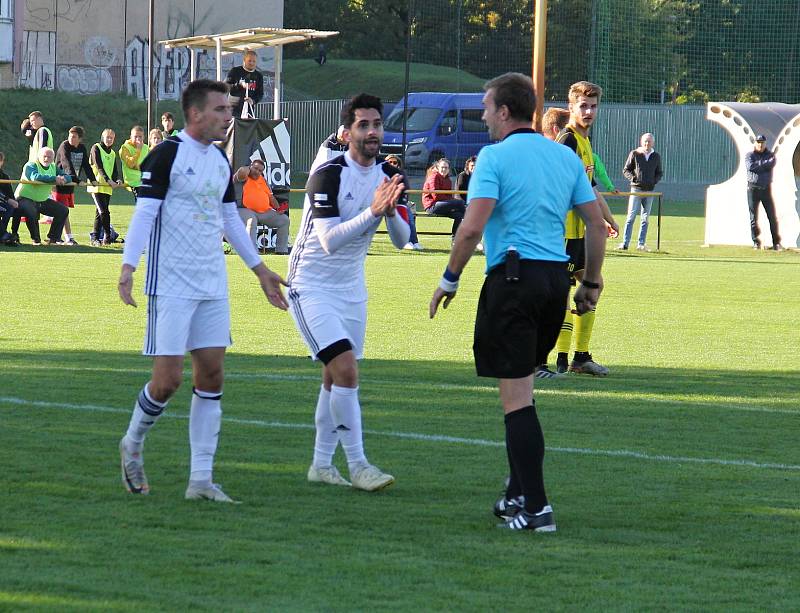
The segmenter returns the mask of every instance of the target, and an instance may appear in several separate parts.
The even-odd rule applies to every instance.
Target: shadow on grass
[[[611,375],[603,378],[571,374],[561,379],[535,380],[535,388],[551,394],[561,392],[609,398],[631,396],[639,403],[647,402],[647,398],[662,396],[681,399],[690,405],[695,400],[704,404],[719,401],[737,404],[778,403],[789,409],[795,409],[797,370],[754,370],[651,368],[610,363]],[[3,365],[12,376],[2,395],[15,396],[15,389],[58,389],[61,385],[41,385],[47,381],[62,381],[65,387],[87,388],[86,396],[91,397],[94,389],[111,389],[115,384],[139,385],[147,380],[151,366],[150,358],[135,353],[87,351],[13,352],[4,352]],[[497,394],[495,379],[477,377],[472,363],[447,361],[366,359],[360,363],[362,386],[396,386],[395,396],[407,398],[430,393],[469,396],[476,394]],[[226,356],[225,369],[227,386],[249,385],[291,386],[293,391],[299,386],[310,395],[315,395],[320,377],[320,365],[307,357],[255,355],[231,352]],[[186,357],[184,379],[191,380],[191,361]]]

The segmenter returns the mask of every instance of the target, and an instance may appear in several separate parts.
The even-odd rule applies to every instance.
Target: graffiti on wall
[[[55,78],[55,65],[56,33],[48,31],[25,31],[23,35],[22,48],[22,66],[19,79],[20,86],[38,89],[53,89]]]
[[[185,48],[167,48],[160,45],[154,60],[154,79],[157,90],[157,98],[161,100],[168,99],[178,99],[182,90],[190,80],[190,60],[189,51]],[[128,44],[125,51],[125,91],[130,95],[146,100],[148,93],[148,69],[149,43],[136,35]],[[197,78],[214,78],[216,71],[216,60],[213,54],[203,51],[197,53]],[[233,56],[223,57],[222,69],[225,74],[233,65]]]
[[[113,91],[113,80],[110,73],[107,69],[103,69],[81,66],[59,65],[57,72],[57,79],[58,89],[64,91],[83,94],[93,94],[109,92]]]
[[[109,92],[113,91],[113,79],[109,69],[114,63],[118,53],[107,37],[101,36],[89,37],[84,44],[85,65],[58,65],[56,87],[60,90],[84,94],[93,94]]]
[[[23,43],[23,61],[19,81],[19,86],[40,89],[55,89],[84,94],[92,94],[120,91],[144,100],[148,95],[148,77],[149,45],[147,40],[134,36],[123,51],[115,47],[106,36],[91,36],[82,44],[85,64],[75,63],[56,64],[56,33],[47,31],[25,31]],[[190,54],[187,48],[172,49],[159,45],[154,61],[154,80],[156,87],[156,95],[159,100],[178,99],[182,90],[190,80]],[[216,78],[216,58],[214,52],[202,51],[196,53],[197,78]],[[242,60],[239,54],[223,55],[222,68],[223,75]],[[264,72],[265,102],[270,100],[275,79],[270,72]]]

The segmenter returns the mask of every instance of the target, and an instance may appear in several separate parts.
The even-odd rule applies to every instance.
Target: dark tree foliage
[[[800,52],[796,41],[800,26],[800,0],[549,0],[545,99],[563,100],[570,83],[585,78],[602,84],[607,102],[670,102],[701,101],[707,98],[796,102],[800,96]],[[412,61],[458,68],[485,79],[507,71],[531,72],[533,0],[285,0],[284,22],[287,27],[308,27],[341,31],[341,35],[324,43],[331,58],[405,60],[407,28],[410,24]],[[319,47],[287,46],[287,57],[312,57]]]

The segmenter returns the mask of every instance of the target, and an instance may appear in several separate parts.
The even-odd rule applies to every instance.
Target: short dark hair
[[[164,119],[169,119],[173,121],[174,121],[174,117],[172,113],[167,111],[162,114],[161,118],[162,122]]]
[[[83,127],[81,126],[72,126],[68,131],[68,133],[73,133],[77,135],[78,137],[82,139],[84,137],[85,131]]]
[[[256,163],[260,164],[262,167],[266,168],[266,164],[264,160],[260,158],[256,158],[252,160],[251,160],[250,164],[251,166]]]
[[[496,107],[505,106],[508,110],[510,117],[519,121],[532,121],[536,106],[536,96],[534,86],[531,78],[520,73],[509,72],[487,81],[484,85],[484,91],[492,90]]]
[[[340,114],[340,122],[345,128],[349,129],[355,121],[355,113],[356,109],[376,109],[381,116],[383,113],[383,105],[381,99],[375,96],[364,93],[361,93],[351,98],[343,107]]]
[[[1,151],[0,152],[0,160],[5,160],[5,153]]]
[[[198,79],[189,83],[184,89],[181,96],[181,104],[184,118],[187,118],[189,109],[193,107],[202,110],[205,108],[208,94],[214,92],[225,94],[229,94],[229,86],[224,82],[207,79]]]
[[[475,163],[477,160],[477,155],[472,155],[465,160],[464,167],[465,172],[470,162]]]

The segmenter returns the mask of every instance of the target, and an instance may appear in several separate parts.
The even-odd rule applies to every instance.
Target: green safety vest
[[[112,178],[116,160],[116,152],[112,150],[108,154],[99,143],[97,146],[101,157],[103,169],[107,177]],[[87,186],[87,192],[92,193],[113,194],[113,188],[101,186]],[[98,183],[106,184],[99,176],[98,169],[94,164],[93,158],[90,154],[90,165],[94,173]]]
[[[49,198],[54,184],[35,185],[19,183],[15,193],[16,198],[24,197],[36,202],[43,202]],[[57,168],[55,163],[51,163],[48,167],[43,167],[38,161],[26,163],[21,176],[21,180],[30,180],[25,171],[35,165],[39,174],[53,177],[57,176]]]
[[[133,154],[137,153],[135,147],[126,142],[122,146],[120,149],[120,158],[123,178],[125,183],[131,187],[139,187],[141,184],[141,169],[130,169],[122,159],[122,153],[123,149]],[[140,166],[142,162],[149,152],[149,147],[143,143],[137,159],[137,165]]]
[[[53,149],[53,139],[52,132],[45,126],[43,126],[35,133],[33,142],[29,148],[29,157],[28,162],[37,162],[38,158],[38,154],[41,147],[38,144],[38,139],[36,137],[41,130],[44,130],[47,136],[45,146],[49,148]]]

